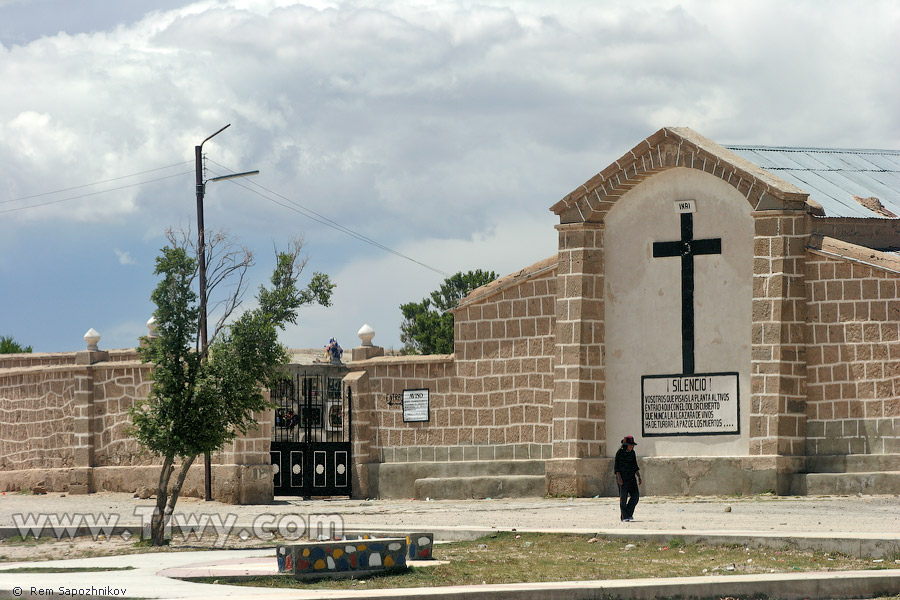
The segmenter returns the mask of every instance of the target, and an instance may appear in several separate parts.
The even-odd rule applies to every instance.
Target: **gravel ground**
[[[627,529],[672,531],[729,532],[801,533],[819,535],[828,533],[883,534],[900,536],[900,496],[808,497],[763,496],[748,497],[646,497],[641,500],[632,523],[619,523],[616,498],[555,499],[551,498],[423,501],[401,500],[303,500],[280,498],[272,505],[235,506],[189,498],[179,499],[176,512],[185,515],[218,514],[223,521],[230,518],[243,525],[280,519],[282,515],[339,514],[346,528],[358,526],[379,526],[596,530]],[[0,527],[13,527],[15,515],[65,514],[118,515],[118,525],[140,525],[142,516],[134,510],[153,508],[154,500],[139,500],[122,493],[100,493],[83,496],[72,496],[56,493],[37,496],[8,492],[0,496]]]

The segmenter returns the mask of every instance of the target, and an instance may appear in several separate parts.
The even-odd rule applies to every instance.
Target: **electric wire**
[[[119,190],[135,187],[146,184],[182,176],[189,174],[194,174],[193,168],[192,170],[136,183],[98,191],[41,203],[24,206],[10,209],[0,210],[0,214],[9,213],[34,208],[51,205],[92,196]],[[82,188],[87,186],[78,186]]]
[[[324,216],[273,190],[267,188],[251,180],[254,186],[289,203],[287,205],[267,195],[233,180],[229,182],[287,209],[291,210],[314,221],[401,258],[405,259],[446,277],[450,277],[450,274],[404,254]],[[135,183],[40,203],[0,210],[0,214],[9,213],[61,203],[165,180],[194,173],[194,169],[187,171]],[[127,175],[112,178],[92,183],[80,185],[53,191],[0,201],[0,205],[43,197],[98,185],[172,168],[194,162],[193,160],[178,163]],[[232,169],[204,157],[208,161],[233,173]],[[204,170],[208,170],[215,175],[221,175],[207,168],[204,163]]]
[[[256,187],[285,201],[288,205],[232,179],[229,182],[285,208],[292,210],[314,221],[343,233],[363,242],[374,246],[382,250],[431,270],[446,277],[450,277],[450,274],[413,258],[380,243],[364,235],[338,223],[310,209],[279,193],[269,189],[253,181],[249,180]],[[234,174],[233,170],[210,159],[206,160]],[[208,168],[206,169],[217,176],[222,175]]]
[[[189,160],[178,163],[127,175],[112,178],[100,181],[48,192],[4,200],[0,201],[1,204],[31,199],[84,188],[129,178],[175,167],[194,162],[193,160]],[[113,188],[117,190],[122,188]]]

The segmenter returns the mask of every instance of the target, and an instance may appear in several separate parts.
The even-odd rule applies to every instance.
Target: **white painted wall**
[[[624,434],[635,435],[638,456],[739,456],[749,454],[748,440],[750,393],[753,247],[753,220],[749,203],[736,189],[716,177],[694,169],[674,168],[649,178],[620,198],[606,218],[604,245],[607,277],[605,292],[607,451],[613,457]],[[682,372],[681,317],[681,262],[679,257],[657,258],[652,257],[652,242],[680,239],[680,216],[675,207],[675,200],[694,199],[697,207],[694,217],[694,239],[722,237],[722,255],[695,256],[695,373],[734,371],[739,372],[740,396],[740,435],[643,437],[641,424],[641,376]]]

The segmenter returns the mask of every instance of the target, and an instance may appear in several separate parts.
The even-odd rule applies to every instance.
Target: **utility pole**
[[[199,274],[201,352],[205,353],[208,343],[207,317],[206,276],[204,209],[203,205],[205,192],[205,183],[203,179],[202,148],[206,141],[214,137],[231,125],[227,125],[208,137],[195,148],[196,192],[197,206],[198,248]],[[209,477],[207,477],[207,496],[209,496]],[[209,467],[207,454],[207,468]]]
[[[203,180],[202,149],[204,143],[231,126],[228,124],[205,139],[195,149],[196,191],[198,239],[198,270],[200,307],[199,324],[201,346],[199,351],[205,361],[208,344],[206,259],[205,251],[204,200],[206,182]],[[209,452],[205,452],[205,501],[212,501],[211,484],[211,457]],[[222,176],[213,178],[207,181],[217,181],[258,174],[258,170]]]

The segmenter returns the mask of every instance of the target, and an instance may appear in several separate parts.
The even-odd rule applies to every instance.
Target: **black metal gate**
[[[311,496],[349,496],[351,492],[351,466],[350,409],[351,391],[343,388],[341,377],[331,377],[327,374],[310,374],[304,373],[283,379],[270,392],[275,408],[275,420],[271,445],[271,458],[273,466],[275,495]]]

